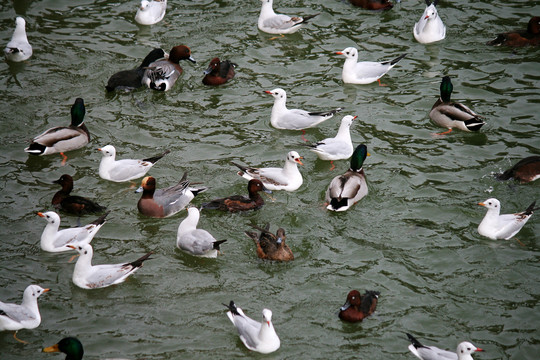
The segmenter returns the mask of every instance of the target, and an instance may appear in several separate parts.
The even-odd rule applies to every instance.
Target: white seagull
[[[539,208],[534,208],[536,202],[534,201],[524,212],[512,214],[506,214],[500,215],[500,201],[494,198],[490,198],[478,204],[487,208],[487,213],[478,227],[479,234],[494,240],[501,239],[508,240],[517,234],[526,223],[532,215],[532,213]]]
[[[150,259],[151,252],[136,260],[130,263],[110,264],[97,265],[93,266],[92,263],[93,250],[90,244],[81,244],[76,246],[70,245],[66,247],[77,250],[80,255],[75,265],[72,279],[74,284],[84,289],[92,289],[101,288],[124,282],[128,276],[132,275],[136,271],[142,266],[144,261]]]
[[[341,51],[336,52],[336,54],[346,56],[342,72],[342,78],[344,83],[353,84],[369,84],[378,81],[381,86],[381,84],[379,79],[387,73],[391,69],[402,59],[408,54],[403,54],[396,58],[390,61],[380,62],[370,62],[368,61],[358,62],[358,50],[353,47],[349,47]]]
[[[328,111],[318,112],[314,112],[298,109],[288,109],[286,106],[286,102],[287,98],[286,91],[280,88],[277,88],[270,91],[265,91],[265,93],[272,95],[275,99],[271,114],[271,125],[278,129],[297,130],[301,130],[313,127],[326,120],[331,118],[336,113],[342,110],[342,108],[338,108]]]
[[[157,23],[161,21],[164,17],[166,10],[167,4],[167,0],[152,0],[148,1],[146,0],[142,0],[139,8],[136,13],[135,18],[136,22],[142,25],[152,25]]]
[[[307,145],[311,147],[310,150],[316,153],[321,160],[330,160],[332,165],[331,171],[334,169],[333,160],[347,159],[350,158],[353,153],[353,146],[350,132],[350,128],[356,116],[347,115],[343,117],[337,135],[333,138],[327,138],[312,145]]]
[[[435,0],[432,4],[430,0],[426,0],[426,9],[418,22],[414,25],[413,32],[415,39],[419,42],[425,44],[443,40],[446,34],[446,28],[438,14],[436,7],[438,0]]]
[[[177,248],[198,256],[212,258],[216,258],[218,254],[220,244],[228,240],[216,240],[208,231],[201,229],[197,229],[197,225],[200,217],[200,211],[195,207],[190,207],[187,209],[188,215],[179,225],[177,233]]]
[[[273,9],[273,0],[261,0],[262,4],[261,11],[258,20],[258,27],[261,31],[272,34],[290,34],[295,32],[305,23],[310,19],[318,15],[318,14],[301,17],[302,16],[291,16],[280,14],[276,14]]]
[[[236,307],[236,306],[232,300],[229,305],[225,305],[229,310],[226,314],[237,329],[240,339],[248,349],[265,354],[273,352],[279,349],[280,345],[280,340],[275,330],[271,321],[272,313],[270,309],[263,309],[262,313],[263,317],[262,322],[258,322],[250,318],[243,313],[242,309]]]
[[[31,57],[32,53],[32,47],[29,43],[27,37],[25,29],[26,21],[21,17],[16,17],[16,25],[11,41],[9,42],[4,50],[5,56],[7,60],[15,62],[20,62],[26,60]]]
[[[170,150],[167,150],[163,153],[159,155],[141,160],[129,159],[115,160],[116,150],[114,146],[110,145],[107,145],[97,150],[101,151],[103,156],[100,163],[99,170],[99,176],[104,179],[116,182],[123,182],[143,177],[157,161],[170,152]]]
[[[295,151],[290,151],[288,154],[283,168],[276,168],[272,167],[266,168],[256,168],[244,166],[233,162],[230,162],[241,170],[236,173],[248,180],[257,179],[261,181],[266,189],[271,190],[278,190],[295,191],[303,184],[303,178],[297,166],[298,164],[303,165],[301,161],[304,158]]]
[[[24,328],[29,329],[33,329],[39,326],[41,322],[41,317],[38,306],[37,300],[39,296],[51,290],[47,288],[45,289],[37,285],[29,285],[25,290],[23,294],[23,300],[21,305],[10,303],[4,303],[0,301],[0,331],[15,331],[14,337],[18,342],[27,343],[19,339],[16,336],[17,331]]]
[[[40,246],[42,250],[50,252],[60,252],[71,251],[66,245],[78,245],[82,243],[90,243],[99,230],[105,223],[108,212],[91,223],[82,227],[76,227],[59,230],[61,218],[55,211],[49,211],[44,213],[38,211],[37,215],[43,218],[48,222],[41,236]]]
[[[478,348],[469,342],[461,342],[457,347],[456,353],[449,351],[440,349],[434,346],[425,346],[418,342],[418,340],[408,333],[407,334],[411,343],[408,347],[411,352],[421,360],[473,360],[471,354],[475,352],[480,352],[484,349]]]

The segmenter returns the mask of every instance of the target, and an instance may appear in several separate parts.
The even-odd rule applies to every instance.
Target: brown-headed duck
[[[115,73],[110,77],[106,86],[106,91],[111,92],[116,90],[123,91],[130,91],[138,88],[142,86],[142,78],[147,67],[153,62],[163,58],[167,58],[168,56],[165,51],[159,48],[155,48],[144,58],[140,66],[130,70],[125,70]]]
[[[530,182],[536,180],[540,177],[540,156],[530,156],[521,160],[517,163],[511,168],[505,171],[501,174],[498,174],[497,177],[500,180],[508,180],[512,178],[522,183]]]
[[[540,16],[534,16],[529,20],[528,25],[526,30],[518,30],[510,32],[504,33],[499,34],[496,39],[487,42],[487,45],[498,46],[502,45],[512,47],[535,46],[540,46]]]
[[[284,228],[278,228],[276,235],[275,235],[269,231],[270,224],[266,224],[264,228],[253,226],[257,230],[261,231],[260,235],[254,232],[247,231],[245,232],[247,236],[253,239],[257,247],[256,251],[258,258],[264,259],[282,261],[289,261],[294,260],[294,256],[290,248],[286,243],[286,237]]]
[[[366,317],[370,315],[375,311],[380,293],[376,291],[366,291],[362,296],[358,290],[353,290],[348,293],[345,304],[340,309],[339,314],[339,318],[344,321],[351,322],[360,322]]]
[[[213,200],[202,205],[203,209],[212,209],[224,211],[234,212],[260,209],[264,205],[264,201],[258,192],[262,191],[269,192],[260,180],[254,179],[249,181],[247,186],[249,197],[247,197],[240,195],[234,195],[229,197]]]
[[[87,214],[101,213],[105,212],[106,208],[84,197],[73,195],[69,195],[73,189],[73,179],[69,174],[65,174],[53,182],[62,186],[62,189],[60,190],[54,195],[51,204],[57,209],[69,213],[81,216]]]
[[[392,8],[393,7],[393,3],[388,0],[349,0],[350,3],[355,6],[370,10],[388,10]]]
[[[168,59],[157,60],[148,65],[143,76],[142,83],[149,88],[160,91],[167,91],[171,89],[180,75],[182,74],[183,70],[179,64],[179,60],[188,60],[196,64],[196,62],[191,55],[191,51],[186,45],[180,45],[172,48],[169,55]]]
[[[221,61],[218,57],[211,60],[208,68],[204,72],[205,75],[202,81],[204,85],[222,85],[235,76],[235,67],[238,65],[227,60]]]
[[[78,149],[88,144],[90,137],[90,133],[84,123],[85,109],[83,98],[77,98],[71,108],[71,125],[64,127],[54,127],[47,130],[33,139],[32,142],[24,151],[35,155],[46,155],[58,153],[64,158],[62,164],[65,164],[67,157],[64,152]]]
[[[198,188],[190,187],[190,183],[187,179],[187,173],[185,173],[180,181],[174,186],[156,190],[156,179],[150,176],[145,177],[142,181],[141,187],[135,191],[143,193],[137,204],[139,212],[146,216],[157,218],[163,218],[171,216],[177,213],[186,207],[193,198],[200,193],[206,191],[207,187],[202,187]]]

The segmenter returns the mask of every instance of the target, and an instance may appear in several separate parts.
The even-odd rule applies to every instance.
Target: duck
[[[540,178],[540,156],[530,156],[523,159],[518,162],[511,168],[505,171],[501,174],[496,175],[497,179],[502,180],[500,181],[508,180],[512,178],[518,181],[523,184],[529,182],[534,181]]]
[[[494,46],[507,46],[512,47],[535,46],[540,46],[540,16],[534,16],[529,20],[528,25],[526,30],[518,30],[499,34],[495,39],[487,42],[487,45]]]
[[[145,85],[149,88],[159,91],[167,91],[171,89],[183,71],[179,64],[179,60],[188,60],[196,64],[196,60],[191,56],[191,51],[186,45],[179,45],[172,48],[167,59],[163,59],[155,61],[149,64],[143,75],[142,82]]]
[[[62,189],[55,193],[51,202],[54,207],[65,212],[77,215],[96,214],[105,212],[106,208],[93,201],[81,196],[71,195],[71,191],[73,190],[73,178],[67,174],[63,174],[59,179],[52,182],[62,186]]]
[[[155,164],[158,161],[171,151],[167,150],[160,154],[143,159],[127,159],[115,160],[116,150],[113,145],[107,145],[97,149],[103,154],[99,168],[99,176],[103,179],[115,182],[124,182],[143,177]]]
[[[201,187],[195,188],[190,186],[190,183],[187,179],[187,173],[184,174],[178,184],[165,188],[156,190],[156,179],[150,175],[142,179],[141,187],[135,191],[143,193],[138,202],[137,206],[140,213],[146,216],[156,218],[164,218],[172,216],[184,209],[195,196],[202,192],[206,191],[207,187]]]
[[[353,47],[349,47],[335,53],[336,54],[345,56],[346,60],[345,60],[342,72],[342,79],[345,84],[369,84],[378,81],[379,85],[384,86],[380,81],[380,78],[393,68],[397,63],[407,55],[406,53],[399,56],[393,60],[381,62],[374,62],[366,61],[358,62],[358,50]]]
[[[365,318],[375,312],[377,305],[380,292],[376,291],[366,291],[362,296],[358,290],[351,290],[348,294],[345,304],[341,307],[338,315],[341,320],[348,322],[361,322]]]
[[[311,151],[315,152],[321,160],[331,160],[331,169],[332,171],[335,167],[333,163],[334,160],[347,159],[351,157],[353,153],[353,146],[350,132],[350,128],[353,122],[358,116],[345,115],[342,119],[339,129],[335,137],[331,138],[327,138],[309,146]]]
[[[438,0],[431,2],[430,0],[426,0],[426,7],[419,21],[414,25],[413,32],[415,39],[422,44],[426,44],[444,40],[446,33],[446,28],[439,15],[438,14],[436,7]]]
[[[77,98],[71,108],[71,125],[64,127],[54,127],[47,130],[33,139],[31,143],[24,151],[34,155],[47,155],[59,153],[63,157],[62,166],[67,162],[67,157],[64,153],[68,151],[79,149],[87,145],[90,140],[90,135],[89,131],[84,123],[85,110],[84,100],[81,98]]]
[[[140,66],[130,70],[123,70],[112,75],[108,80],[106,87],[105,87],[108,92],[119,91],[123,91],[128,92],[139,88],[143,85],[142,81],[145,70],[150,64],[160,59],[167,59],[168,55],[162,48],[155,48],[149,52],[147,56],[143,60]]]
[[[369,156],[366,145],[362,144],[356,147],[351,157],[350,168],[342,175],[334,177],[330,183],[325,196],[328,210],[339,212],[348,210],[353,205],[368,194],[368,189],[365,174],[363,168],[363,164],[367,156]]]
[[[258,21],[258,29],[266,33],[283,35],[284,34],[291,34],[299,30],[301,26],[308,22],[311,19],[320,14],[318,14],[303,16],[292,16],[281,14],[276,14],[273,9],[273,0],[261,0],[262,5]]]
[[[140,5],[135,16],[135,21],[142,25],[151,25],[155,24],[159,22],[164,18],[166,11],[167,4],[167,0],[142,0]]]
[[[257,168],[244,166],[234,162],[230,162],[241,170],[237,172],[237,174],[248,180],[257,179],[263,183],[265,188],[272,191],[275,190],[283,190],[291,192],[296,190],[303,184],[303,178],[297,166],[298,164],[303,165],[302,161],[303,157],[299,155],[296,151],[290,151],[287,155],[283,169],[271,167],[267,168]]]
[[[388,0],[349,0],[350,3],[355,6],[363,8],[369,10],[388,10],[392,8],[393,7],[393,3]]]
[[[231,299],[229,305],[223,304],[225,306],[229,309],[227,316],[236,328],[240,338],[244,345],[250,350],[265,354],[271,353],[279,349],[280,345],[280,340],[275,330],[271,320],[272,318],[272,311],[266,308],[262,310],[262,321],[260,322],[252,319],[245,315],[241,308],[238,308]]]
[[[211,59],[209,66],[204,72],[204,76],[202,81],[204,85],[209,85],[214,86],[221,85],[234,78],[235,74],[235,68],[238,65],[227,60],[220,61],[218,57]]]
[[[500,215],[501,206],[500,201],[494,198],[490,198],[477,204],[487,208],[487,213],[477,228],[480,235],[487,237],[493,240],[502,239],[508,240],[517,234],[530,218],[535,210],[539,210],[535,206],[536,201],[533,201],[526,210],[520,213]]]
[[[177,241],[176,243],[178,248],[193,255],[211,258],[216,258],[220,249],[221,244],[228,240],[216,240],[208,231],[196,228],[200,218],[200,211],[195,207],[187,208],[188,215],[179,225],[177,233]]]
[[[220,210],[222,211],[235,212],[253,210],[258,210],[264,205],[264,201],[258,192],[263,191],[270,193],[272,192],[267,189],[261,181],[257,179],[252,179],[247,183],[248,197],[240,195],[235,195],[210,201],[202,204],[202,209]]]
[[[462,360],[473,360],[471,353],[484,351],[484,350],[475,346],[469,342],[461,342],[457,347],[456,352],[453,352],[441,349],[434,346],[424,346],[415,338],[410,333],[406,333],[411,343],[408,347],[411,352],[417,357],[422,360],[447,360],[451,359]]]
[[[90,243],[100,229],[105,223],[108,212],[92,222],[82,227],[75,227],[59,230],[61,220],[59,215],[53,211],[49,211],[45,212],[38,212],[37,215],[43,218],[47,221],[47,224],[41,235],[40,245],[42,250],[49,252],[63,252],[71,250],[65,246],[68,244],[75,245],[81,243]]]
[[[82,360],[84,353],[83,345],[78,338],[72,337],[65,337],[55,344],[51,346],[42,349],[42,352],[48,353],[57,352],[61,352],[67,355],[66,356],[65,360]],[[106,359],[109,360],[127,360],[125,359],[120,359],[117,358],[113,359]]]
[[[15,23],[16,25],[14,32],[11,39],[6,46],[4,50],[5,56],[8,61],[17,62],[21,62],[26,60],[31,57],[33,52],[32,47],[28,41],[25,28],[27,22],[21,17],[16,17]]]
[[[443,76],[440,87],[440,97],[434,104],[429,114],[430,119],[436,124],[442,127],[448,128],[448,130],[436,135],[444,135],[452,132],[453,128],[457,128],[464,131],[479,131],[482,126],[486,124],[482,116],[479,115],[466,106],[458,102],[452,102],[451,97],[453,86],[449,76]]]
[[[73,283],[77,286],[84,289],[93,289],[102,288],[121,283],[143,266],[143,262],[150,259],[153,252],[148,253],[133,262],[113,264],[92,265],[93,249],[91,245],[86,243],[75,245],[65,245],[69,248],[76,250],[80,255],[77,260],[72,277]]]
[[[280,88],[277,88],[272,90],[264,92],[273,96],[275,100],[272,108],[270,121],[272,126],[277,129],[294,130],[302,130],[314,127],[323,122],[333,117],[338,112],[342,110],[342,108],[338,108],[326,111],[309,111],[298,109],[288,109],[286,106],[287,96],[286,91]]]
[[[26,344],[27,342],[16,337],[18,330],[25,329],[33,329],[39,326],[41,322],[41,317],[37,301],[40,296],[45,293],[51,290],[48,288],[43,288],[37,285],[28,285],[23,294],[23,299],[21,304],[5,303],[0,301],[0,331],[15,331],[14,336],[15,340]]]
[[[255,242],[257,256],[262,259],[269,260],[273,260],[285,262],[295,260],[292,251],[286,243],[286,238],[285,231],[282,227],[278,229],[275,235],[269,231],[270,225],[268,222],[264,228],[254,226],[252,227],[262,232],[259,234],[249,231],[245,231],[245,234]]]

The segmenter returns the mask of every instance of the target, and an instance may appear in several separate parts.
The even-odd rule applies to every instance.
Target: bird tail
[[[302,23],[306,23],[311,19],[319,15],[319,13],[312,15],[307,15],[302,17],[303,20]]]
[[[149,158],[143,159],[143,161],[152,162],[150,163],[155,163],[159,160],[164,156],[169,153],[170,153],[170,150],[167,149],[166,151],[159,155],[154,156]]]
[[[390,65],[394,65],[409,54],[405,53],[390,61]]]
[[[533,201],[529,206],[523,213],[523,215],[529,215],[533,214],[533,212],[539,209],[540,209],[540,208],[535,208],[536,201]]]
[[[213,242],[213,248],[214,250],[218,250],[219,252],[220,248],[220,244],[221,244],[227,241],[226,239],[224,240],[220,240]]]
[[[479,131],[482,126],[486,124],[484,121],[479,118],[475,117],[475,118],[467,120],[464,121],[465,125],[469,131]]]
[[[245,234],[249,237],[257,244],[258,242],[258,237],[256,233],[255,232],[245,231]]]
[[[230,305],[222,304],[230,310],[232,314],[241,316],[241,314],[239,313],[235,304],[234,301],[231,300],[229,304]]]
[[[332,116],[339,112],[343,110],[343,108],[337,108],[329,111],[319,112],[309,112],[309,115],[314,116],[321,116],[325,117],[328,116]]]
[[[33,154],[39,155],[43,154],[46,148],[46,146],[38,143],[36,142],[32,142],[28,147],[24,149],[25,152]]]
[[[406,333],[410,341],[415,348],[419,348],[424,347],[419,341],[410,334],[408,333]]]
[[[124,264],[124,266],[130,265],[134,268],[137,268],[142,267],[144,261],[152,258],[149,257],[154,253],[152,252],[150,252],[140,258],[130,263]]]
[[[90,223],[96,225],[101,225],[105,223],[106,222],[106,218],[110,211],[107,211],[107,212],[92,222]]]

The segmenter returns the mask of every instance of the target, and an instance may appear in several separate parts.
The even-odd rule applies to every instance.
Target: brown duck
[[[252,227],[261,231],[259,236],[254,232],[245,231],[246,235],[253,239],[257,247],[256,251],[259,258],[264,259],[282,261],[289,261],[294,260],[294,256],[290,248],[285,242],[286,238],[285,231],[282,227],[278,229],[276,235],[275,235],[269,231],[270,225],[266,224],[265,229],[257,226]]]

